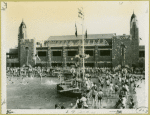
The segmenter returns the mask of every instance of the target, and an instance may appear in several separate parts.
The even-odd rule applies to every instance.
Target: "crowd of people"
[[[115,102],[114,108],[130,108],[130,109],[134,108],[136,104],[136,100],[134,99],[134,95],[136,92],[136,88],[138,88],[141,86],[138,83],[143,81],[145,77],[143,73],[144,73],[144,69],[139,69],[143,71],[140,71],[140,75],[134,74],[138,72],[137,71],[135,72],[133,68],[125,67],[127,68],[122,68],[119,66],[113,68],[109,68],[103,67],[104,68],[96,67],[95,68],[89,67],[85,67],[85,69],[81,68],[77,68],[71,67],[68,69],[74,78],[83,76],[83,70],[85,73],[84,81],[85,81],[84,87],[85,87],[81,97],[77,97],[76,103],[74,107],[74,108],[78,109],[82,108],[83,109],[91,108],[89,106],[90,104],[92,108],[96,108],[99,109],[103,107],[103,101],[107,101],[110,97],[115,97],[116,101]],[[21,77],[19,76],[26,77],[34,77],[55,76],[55,72],[58,71],[63,71],[63,68],[55,67],[34,67],[28,66],[30,67],[20,67],[22,68],[16,67],[7,67],[7,75],[13,77]],[[97,78],[99,82],[95,83],[94,83],[91,78],[93,77]],[[58,106],[56,103],[55,107],[57,110]],[[58,108],[65,109],[64,105],[63,107]]]
[[[60,67],[43,67],[37,66],[39,67],[35,67],[27,66],[29,67],[22,66],[24,67],[7,67],[7,71],[6,69],[7,74],[14,76],[16,76],[16,77],[21,75],[34,77],[39,75],[40,73],[43,76],[56,76],[55,72],[57,71],[61,71],[67,67],[64,68]],[[98,75],[98,73],[105,73],[109,71],[113,72],[111,73],[116,73],[116,71],[120,70],[121,66],[117,66],[117,67],[110,68],[106,67],[86,67],[83,69],[84,68],[80,68],[68,67],[67,70],[69,70],[72,74],[76,75],[75,74],[81,75],[83,72],[84,71],[85,73],[89,73],[94,76]],[[136,70],[135,72],[133,68],[131,68],[127,70],[129,71],[127,72],[132,73],[136,73],[140,71],[142,73],[144,73],[144,68],[136,68]]]
[[[96,109],[102,108],[102,101],[106,101],[105,102],[112,97],[113,97],[118,101],[114,101],[115,103],[116,104],[112,107],[115,108],[128,108],[132,109],[135,107],[136,101],[134,94],[136,94],[136,88],[140,88],[140,84],[145,78],[146,77],[142,74],[139,75],[133,74],[126,68],[114,72],[109,70],[107,70],[101,74],[97,74],[98,76],[99,83],[94,83],[87,77],[85,77],[86,83],[86,89],[87,93],[84,93],[80,99],[77,98],[76,107],[77,108],[88,108],[88,105],[89,105],[91,104],[91,101],[90,102],[90,104],[88,104],[90,100],[92,100],[92,104],[92,108],[98,108]],[[82,101],[82,105],[81,107],[81,103]],[[108,104],[109,106],[109,103]]]

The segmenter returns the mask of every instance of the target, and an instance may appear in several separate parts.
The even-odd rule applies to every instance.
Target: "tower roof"
[[[20,27],[25,26],[26,29],[26,26],[23,20],[22,19],[22,24],[21,22]]]
[[[131,17],[131,21],[130,21],[131,23],[133,19],[137,17],[136,16],[134,13],[134,11]]]

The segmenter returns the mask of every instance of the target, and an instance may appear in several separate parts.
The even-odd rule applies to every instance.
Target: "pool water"
[[[17,77],[7,77],[7,109],[54,109],[56,104],[60,106],[63,106],[67,108],[71,108],[71,103],[74,105],[76,101],[76,98],[63,96],[57,93],[57,83],[58,83],[61,81],[57,78],[59,77],[43,77],[41,81],[41,79],[36,77],[34,78],[24,78],[24,79]],[[136,94],[134,94],[136,98],[136,107],[145,106],[145,85],[144,80],[141,84],[141,82],[136,83],[140,85],[140,88],[136,88]],[[105,98],[104,96],[104,101],[103,99],[102,104],[103,108],[112,109],[118,99],[118,97],[113,96],[115,97]],[[97,78],[92,78],[92,81],[98,84],[98,82]],[[114,80],[114,82],[118,82],[116,81]]]
[[[44,77],[43,79],[42,77],[42,82],[40,78],[24,78],[24,80],[23,80],[20,78],[16,78],[8,79],[7,91],[7,108],[10,109],[53,109],[55,108],[55,104],[57,104],[60,106],[64,105],[62,106],[68,107],[72,103],[74,104],[76,99],[75,98],[67,97],[57,94],[56,86],[59,82],[58,78],[54,77]]]

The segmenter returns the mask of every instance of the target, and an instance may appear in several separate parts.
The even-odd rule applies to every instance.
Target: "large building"
[[[33,66],[36,64],[40,64],[44,66],[70,66],[70,65],[79,63],[80,67],[82,64],[82,59],[75,58],[76,54],[81,54],[83,53],[82,48],[82,35],[72,35],[56,36],[52,36],[47,39],[44,43],[43,45],[37,45],[36,40],[34,39],[27,39],[27,33],[26,31],[27,27],[23,21],[22,22],[19,28],[18,41],[18,47],[15,49],[10,49],[9,53],[7,53],[7,66],[9,67],[20,66],[20,67],[27,63]],[[98,67],[113,67],[119,65],[126,66],[124,65],[135,66],[144,66],[145,48],[145,46],[139,46],[139,31],[137,19],[135,14],[133,13],[131,17],[130,24],[130,35],[116,35],[115,33],[105,34],[88,34],[84,39],[85,54],[89,54],[90,56],[89,58],[85,59],[85,66]],[[41,60],[36,59],[37,55],[40,59]]]

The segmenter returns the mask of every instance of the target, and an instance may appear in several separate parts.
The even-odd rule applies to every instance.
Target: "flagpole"
[[[35,66],[36,64],[36,56],[35,58]]]
[[[83,27],[84,22],[84,18],[83,16],[82,23],[82,35],[83,47],[83,80],[84,78],[84,37],[83,33],[84,25]]]
[[[83,64],[83,80],[84,78],[84,73],[85,75],[84,70],[84,60],[85,56],[84,51],[84,33],[83,35],[84,27],[84,15],[83,8],[79,9],[78,7],[79,12],[78,10],[78,17],[82,19],[82,39],[83,49],[82,47],[83,51],[82,50],[83,54],[82,52]]]

